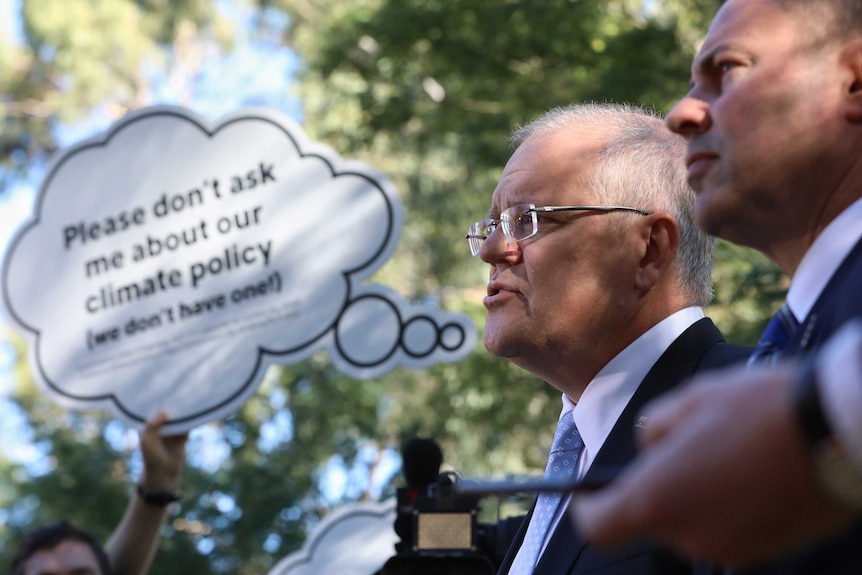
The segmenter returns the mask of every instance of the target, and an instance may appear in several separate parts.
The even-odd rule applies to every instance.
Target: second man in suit
[[[697,191],[696,217],[703,228],[723,238],[763,251],[791,278],[786,307],[795,319],[783,322],[790,332],[780,355],[788,359],[819,351],[850,319],[862,317],[862,77],[862,4],[857,0],[727,0],[720,9],[692,66],[691,89],[668,114],[668,127],[688,140],[687,168],[689,181]],[[605,544],[636,536],[654,536],[693,556],[744,566],[751,574],[862,574],[862,479],[849,460],[848,446],[858,440],[862,397],[853,379],[853,364],[847,358],[840,363],[815,364],[798,378],[770,377],[762,371],[736,385],[692,387],[661,404],[657,424],[645,438],[649,448],[634,470],[604,494],[580,503],[578,520]],[[726,436],[719,457],[710,456],[710,465],[700,465],[688,455],[711,448],[718,433]]]

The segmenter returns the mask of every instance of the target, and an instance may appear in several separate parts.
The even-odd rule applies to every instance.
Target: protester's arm
[[[137,490],[133,492],[123,517],[105,546],[113,571],[115,575],[143,575],[147,573],[157,550],[163,526],[167,517],[167,505],[160,501],[160,494],[176,494],[185,457],[185,446],[187,434],[165,437],[160,436],[161,427],[168,417],[163,413],[158,413],[140,434],[140,446],[144,463],[144,468],[138,485],[146,497]]]
[[[577,526],[597,545],[614,545],[644,535],[662,541],[687,556],[735,566],[766,558],[831,532],[852,518],[857,512],[828,496],[818,483],[812,454],[802,437],[794,409],[794,385],[798,366],[785,364],[774,368],[751,369],[735,368],[701,376],[695,383],[648,406],[646,427],[639,430],[645,450],[614,484],[595,494],[579,496],[572,507]]]

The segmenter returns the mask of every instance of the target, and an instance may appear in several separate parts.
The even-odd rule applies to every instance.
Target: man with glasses
[[[660,117],[630,106],[589,104],[555,109],[514,133],[515,149],[492,196],[490,217],[471,226],[467,236],[472,253],[490,265],[485,304],[487,315],[483,338],[488,350],[539,376],[562,392],[563,410],[546,478],[594,480],[627,464],[635,455],[636,414],[644,403],[697,371],[743,359],[748,351],[725,343],[719,331],[700,309],[711,298],[711,269],[714,240],[697,229],[692,220],[693,194],[685,182],[685,141],[667,132]],[[611,551],[596,549],[574,531],[564,512],[570,496],[542,492],[511,546],[500,570],[500,575],[600,573],[626,575],[691,573],[692,566],[646,541]]]

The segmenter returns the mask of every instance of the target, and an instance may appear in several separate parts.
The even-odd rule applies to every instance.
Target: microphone
[[[511,537],[499,529],[496,524],[484,524],[477,522],[480,509],[478,497],[460,496],[457,491],[460,480],[459,474],[453,471],[439,473],[444,456],[438,443],[430,438],[412,437],[401,445],[402,473],[406,485],[396,489],[397,512],[394,524],[394,530],[399,539],[395,544],[395,552],[376,575],[493,575],[502,560]]]
[[[398,511],[394,526],[394,530],[401,540],[394,545],[397,553],[411,552],[416,537],[414,526],[416,508],[417,502],[431,495],[432,486],[436,486],[439,472],[443,457],[442,450],[435,440],[429,438],[413,437],[404,442],[401,449],[402,461],[402,474],[405,480],[406,487],[397,489],[396,498]]]
[[[522,493],[551,492],[573,493],[592,491],[599,489],[611,483],[622,470],[618,467],[596,467],[590,469],[584,478],[570,481],[549,481],[542,478],[536,478],[532,477],[516,479],[490,480],[476,479],[465,479],[455,484],[455,490],[459,495],[468,496],[496,496]]]
[[[424,488],[436,482],[438,477],[443,458],[442,450],[435,440],[428,438],[414,437],[406,440],[402,447],[402,456],[403,466],[402,470],[408,489],[414,488],[419,489]]]

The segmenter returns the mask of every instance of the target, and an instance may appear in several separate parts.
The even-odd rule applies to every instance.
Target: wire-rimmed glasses
[[[488,218],[474,223],[470,227],[466,236],[472,255],[477,257],[483,243],[494,231],[499,224],[506,240],[510,243],[522,241],[535,235],[538,230],[538,212],[572,211],[595,211],[600,212],[629,211],[649,216],[650,212],[635,208],[622,206],[537,206],[530,204],[518,204],[502,211],[499,219]]]

